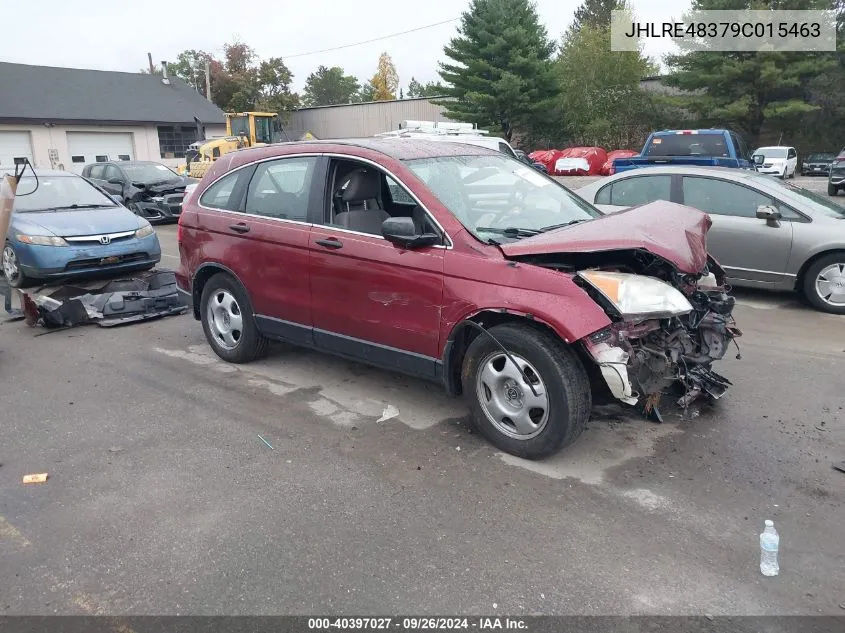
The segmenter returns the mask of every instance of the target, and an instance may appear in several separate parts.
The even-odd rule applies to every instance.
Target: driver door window
[[[122,182],[124,179],[122,174],[120,170],[116,167],[112,165],[107,165],[105,169],[105,174],[103,179],[107,181],[113,179],[117,179]]]
[[[729,182],[710,178],[684,176],[683,181],[683,188],[684,204],[708,213],[749,218],[756,218],[757,207],[761,205],[769,205],[776,206],[773,199],[752,189]]]

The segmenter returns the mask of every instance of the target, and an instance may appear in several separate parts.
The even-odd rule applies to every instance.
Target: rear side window
[[[306,221],[308,216],[309,196],[314,172],[318,161],[318,157],[299,157],[270,161],[259,164],[250,182],[245,209],[247,213],[282,219]]]
[[[233,195],[239,177],[242,173],[239,171],[228,174],[210,186],[202,195],[199,202],[202,206],[230,210],[236,210],[237,201]]]
[[[724,133],[717,134],[673,134],[654,137],[646,149],[645,156],[703,156],[730,157]]]
[[[670,200],[671,194],[671,175],[655,175],[633,177],[617,181],[599,191],[596,197],[595,203],[600,204],[620,206],[632,206],[644,204],[657,200]]]

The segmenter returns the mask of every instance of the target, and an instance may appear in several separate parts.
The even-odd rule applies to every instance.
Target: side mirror
[[[779,222],[782,217],[781,213],[774,207],[769,205],[759,205],[756,211],[756,217],[767,221],[770,226],[779,226]]]
[[[131,185],[136,188],[139,189],[145,189],[146,187],[147,186],[143,183],[139,182],[132,182]]]
[[[106,181],[110,184],[118,185],[122,185],[123,181],[118,178],[111,178]]]
[[[395,245],[410,249],[418,247],[434,245],[440,242],[440,237],[432,233],[418,234],[417,229],[411,217],[395,217],[384,220],[382,224],[382,234],[384,238]]]
[[[762,165],[765,159],[764,155],[756,154],[752,156],[752,159],[755,165]]]

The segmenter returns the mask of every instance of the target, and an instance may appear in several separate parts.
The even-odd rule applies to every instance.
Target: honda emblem
[[[104,245],[106,245],[110,244],[111,238],[107,235],[103,235],[99,237],[99,242]]]

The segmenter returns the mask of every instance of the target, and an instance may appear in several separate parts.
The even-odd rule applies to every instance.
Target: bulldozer
[[[286,135],[282,127],[278,114],[266,112],[244,112],[240,113],[226,113],[226,136],[217,138],[200,140],[190,145],[186,152],[186,162],[183,173],[193,178],[202,178],[214,162],[222,155],[235,150],[281,142]]]

